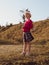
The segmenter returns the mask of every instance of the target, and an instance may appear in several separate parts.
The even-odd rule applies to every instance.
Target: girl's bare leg
[[[31,45],[28,41],[26,44],[27,44],[27,50],[26,54],[29,55],[31,50]]]
[[[21,53],[26,53],[26,49],[27,45],[24,41],[23,48],[23,52]]]

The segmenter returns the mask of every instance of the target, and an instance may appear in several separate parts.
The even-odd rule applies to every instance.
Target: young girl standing
[[[34,38],[31,34],[30,30],[33,28],[33,21],[29,18],[31,18],[31,13],[27,11],[26,11],[24,15],[25,15],[25,17],[26,21],[25,21],[22,29],[23,33],[23,48],[22,55],[26,55],[29,56],[30,54],[31,44],[30,43]]]

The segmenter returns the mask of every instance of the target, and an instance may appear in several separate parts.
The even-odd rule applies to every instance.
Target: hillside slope
[[[41,40],[44,42],[49,41],[49,19],[45,20],[43,20],[36,22],[34,22],[34,31],[32,28],[31,32],[34,37],[34,42],[37,41],[37,42]],[[14,42],[21,43],[22,43],[22,29],[21,31],[23,24],[22,23],[18,24],[12,26],[6,30],[2,32],[0,32],[0,41],[1,39],[7,41],[8,40],[13,42],[14,44]],[[44,40],[46,41],[43,41]]]

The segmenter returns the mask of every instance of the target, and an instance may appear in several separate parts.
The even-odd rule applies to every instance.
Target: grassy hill
[[[23,44],[22,39],[22,33],[23,33],[21,29],[22,29],[23,24],[21,23],[13,25],[7,28],[7,25],[4,29],[0,30],[0,65],[49,65],[49,19],[45,19],[47,20],[43,20],[35,22],[34,23],[34,29],[35,30],[31,29],[31,32],[34,37],[34,39],[31,43],[31,55],[28,57],[24,56],[26,57],[24,57],[20,55],[22,51],[22,42]]]
[[[22,29],[23,24],[21,22],[20,24],[16,24],[8,27],[8,30],[6,26],[4,31],[4,28],[3,31],[0,32],[0,40],[2,41],[6,40],[4,41],[9,41],[15,43],[20,43],[21,45],[22,41],[22,34],[23,34],[21,29]],[[34,37],[34,42],[37,41],[35,42],[40,42],[41,39],[42,41],[42,42],[46,43],[46,41],[49,41],[49,19],[45,20],[42,20],[34,23],[34,31],[32,28],[31,32]]]

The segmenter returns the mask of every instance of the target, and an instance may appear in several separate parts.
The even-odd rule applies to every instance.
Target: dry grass
[[[22,45],[0,45],[0,64],[3,64],[1,65],[5,64],[5,65],[9,63],[13,63],[11,64],[15,65],[20,64],[18,65],[23,64],[27,64],[28,65],[29,62],[30,64],[31,65],[31,62],[33,64],[34,62],[34,65],[36,64],[37,65],[49,65],[49,46],[47,44],[43,45],[39,45],[38,43],[38,45],[32,44],[31,47],[31,55],[28,57],[24,56],[26,57],[24,57],[20,55],[22,50]],[[16,63],[17,63],[18,64],[16,64]]]

